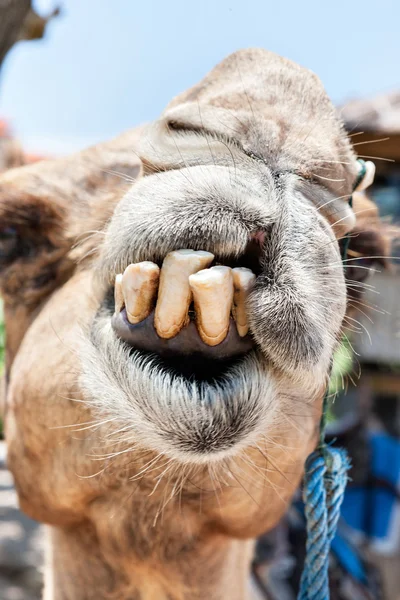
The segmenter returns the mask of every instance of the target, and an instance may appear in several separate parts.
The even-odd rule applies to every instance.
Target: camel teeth
[[[234,288],[233,305],[232,313],[235,320],[237,329],[240,336],[243,337],[248,333],[249,328],[246,310],[246,303],[247,297],[254,285],[256,277],[251,270],[243,267],[239,267],[232,270]]]
[[[124,299],[122,289],[122,274],[117,274],[115,280],[114,294],[115,308],[115,312],[116,314],[120,313],[124,306]]]
[[[197,272],[189,277],[189,282],[193,295],[194,303],[196,314],[196,321],[199,334],[205,344],[212,346],[217,345],[223,341],[228,333],[230,321],[230,315],[233,298],[233,280],[232,271],[229,267],[221,266],[217,266]]]
[[[128,321],[132,324],[136,324],[144,320],[150,313],[153,309],[157,293],[160,269],[156,264],[148,261],[139,263],[131,264],[126,268],[122,277],[122,290]]]
[[[161,269],[154,263],[147,261],[128,265],[123,274],[117,274],[115,281],[115,314],[119,314],[125,305],[128,322],[136,324],[144,320],[155,306],[154,325],[158,335],[165,339],[174,338],[189,321],[188,310],[193,299],[195,308],[197,329],[204,343],[210,346],[216,346],[224,340],[229,330],[231,310],[235,321],[238,332],[241,337],[246,336],[249,330],[246,308],[247,297],[254,285],[256,277],[251,270],[243,267],[231,268],[221,265],[208,268],[214,259],[213,254],[205,251],[177,250],[166,255]]]
[[[163,338],[168,339],[174,337],[189,322],[188,311],[192,298],[189,282],[189,276],[204,268],[210,264],[215,256],[209,252],[188,250],[178,250],[169,253],[165,258],[161,269],[159,289],[154,324],[158,335]]]

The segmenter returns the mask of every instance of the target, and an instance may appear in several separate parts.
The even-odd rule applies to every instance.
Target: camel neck
[[[102,544],[93,525],[88,523],[68,528],[49,527],[49,533],[44,600],[149,600],[198,600],[206,598],[210,600],[228,598],[232,600],[247,600],[250,563],[253,551],[253,542],[230,539],[220,535],[209,534],[205,539],[187,540],[186,549],[181,547],[178,554],[165,554],[165,540],[159,542],[164,546],[162,553],[155,548],[147,558],[131,553],[121,554],[118,545],[114,549]]]

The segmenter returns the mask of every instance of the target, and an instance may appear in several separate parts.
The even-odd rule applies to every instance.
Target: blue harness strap
[[[320,440],[317,449],[307,458],[305,469],[303,495],[307,528],[306,555],[299,588],[298,600],[329,600],[329,553],[331,543],[335,535],[341,507],[348,478],[348,471],[350,467],[350,462],[345,450],[328,446],[325,441],[326,419],[329,389],[325,393],[320,428]],[[359,185],[366,173],[366,163],[359,158],[360,169],[354,189]],[[350,239],[348,234],[343,242],[342,259],[344,266]],[[348,204],[352,207],[352,196]]]

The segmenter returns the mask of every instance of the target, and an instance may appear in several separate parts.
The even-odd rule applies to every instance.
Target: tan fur
[[[7,339],[7,387],[5,421],[10,467],[14,475],[22,509],[32,517],[51,526],[45,600],[83,599],[168,600],[245,600],[253,543],[251,539],[277,524],[300,481],[305,458],[315,444],[329,360],[336,343],[345,299],[343,272],[332,275],[341,294],[337,315],[338,327],[323,339],[327,352],[317,365],[293,366],[279,357],[267,367],[277,406],[265,432],[256,439],[250,438],[220,460],[178,460],[169,450],[157,452],[153,443],[155,437],[121,435],[112,409],[117,400],[102,405],[101,393],[94,399],[89,393],[96,381],[88,381],[88,354],[94,351],[94,373],[105,374],[87,336],[113,274],[113,265],[128,253],[129,236],[125,240],[119,219],[138,190],[154,191],[154,202],[167,207],[168,194],[196,175],[192,168],[202,169],[194,195],[216,175],[221,184],[226,164],[242,171],[249,185],[247,210],[265,211],[258,171],[262,162],[274,164],[279,153],[287,170],[294,170],[305,179],[332,176],[320,193],[344,196],[315,218],[324,243],[333,248],[333,261],[339,256],[329,222],[338,238],[355,223],[346,202],[357,172],[355,157],[316,75],[270,53],[258,50],[237,53],[222,63],[198,85],[172,102],[160,121],[68,158],[45,162],[6,173],[0,180],[0,220],[36,242],[31,256],[21,256],[2,267],[1,288],[4,299]],[[235,240],[228,230],[213,243],[223,255],[229,245],[245,246],[247,233],[239,223]],[[137,252],[145,253],[153,241],[145,237]],[[154,250],[165,254],[160,233]],[[198,242],[206,251],[209,241],[205,238]],[[100,326],[100,338],[109,334]]]

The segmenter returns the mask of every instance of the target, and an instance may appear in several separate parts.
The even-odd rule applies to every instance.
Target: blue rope
[[[329,600],[329,553],[331,543],[335,535],[341,507],[348,478],[350,463],[345,450],[331,447],[326,444],[325,439],[326,418],[329,390],[325,392],[320,428],[320,441],[317,449],[307,458],[305,469],[303,497],[307,527],[306,555],[299,588],[298,600]],[[365,162],[359,159],[360,169],[354,188],[361,182],[366,172]],[[350,239],[348,235],[344,241],[342,256],[343,264],[346,258]],[[352,207],[352,196],[348,202]]]
[[[335,535],[342,502],[348,478],[347,474],[350,464],[345,450],[324,445],[311,454],[306,461],[306,467],[303,496],[307,526],[306,556],[300,586],[298,600],[329,600],[329,581],[328,574],[330,545]]]

